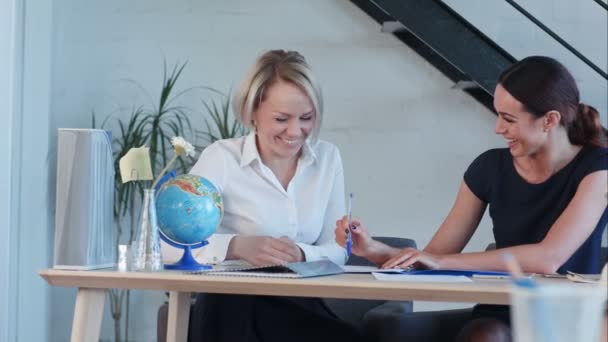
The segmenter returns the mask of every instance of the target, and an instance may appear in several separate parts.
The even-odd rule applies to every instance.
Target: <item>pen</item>
[[[349,195],[347,207],[348,221],[346,248],[347,252],[347,256],[350,257],[352,248],[352,234],[351,230],[352,220],[352,205],[353,195],[352,191]]]
[[[511,276],[507,275],[492,275],[478,274],[474,274],[473,273],[472,278],[483,279],[511,279]]]
[[[530,289],[538,287],[536,283],[532,278],[525,276],[519,265],[513,255],[509,253],[503,253],[502,257],[506,267],[511,275],[511,278],[514,284],[518,286]]]
[[[532,299],[531,304],[532,313],[531,318],[536,321],[537,321],[545,341],[554,341],[553,334],[548,318],[548,309],[544,300],[540,289],[535,280],[530,277],[526,278],[522,270],[513,255],[507,252],[508,253],[503,253],[503,260],[512,277],[512,282],[521,290],[529,291],[530,298]]]
[[[562,274],[541,274],[540,276],[544,278],[567,278],[567,276]]]

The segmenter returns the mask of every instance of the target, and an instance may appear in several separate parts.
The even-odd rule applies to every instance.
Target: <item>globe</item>
[[[208,266],[199,264],[191,257],[191,249],[201,247],[207,244],[206,239],[215,232],[223,216],[223,201],[221,195],[215,186],[208,180],[200,176],[187,174],[178,176],[165,182],[158,191],[156,199],[156,207],[158,224],[161,234],[161,238],[171,245],[184,249],[184,256],[176,265],[165,265],[165,268],[176,269],[195,269],[208,268]]]

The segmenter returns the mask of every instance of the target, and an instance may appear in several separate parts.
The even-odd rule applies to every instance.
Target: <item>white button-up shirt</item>
[[[217,141],[205,149],[190,173],[204,177],[211,181],[221,193],[224,204],[224,216],[216,232],[208,239],[209,245],[193,250],[194,257],[201,263],[216,263],[224,260],[230,240],[236,235],[249,235],[279,237],[286,236],[296,242],[303,252],[307,261],[312,261],[327,258],[339,264],[344,264],[347,252],[335,242],[334,235],[335,221],[345,215],[344,182],[342,161],[338,149],[333,145],[324,141],[318,141],[312,146],[307,142],[303,146],[295,174],[285,190],[271,170],[263,164],[257,149],[255,134],[252,133],[245,137]],[[182,256],[182,251],[162,242],[162,251],[164,262],[175,262]]]

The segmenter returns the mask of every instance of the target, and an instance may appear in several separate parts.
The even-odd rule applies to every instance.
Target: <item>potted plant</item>
[[[193,132],[190,116],[194,111],[186,107],[174,104],[178,98],[190,92],[193,88],[176,92],[175,86],[187,63],[175,65],[169,74],[165,62],[163,80],[157,107],[156,105],[133,107],[126,120],[116,118],[116,131],[113,135],[113,146],[115,162],[115,199],[114,214],[117,232],[116,249],[121,243],[132,245],[139,211],[146,182],[133,182],[123,183],[120,177],[118,161],[133,147],[148,146],[153,173],[157,175],[161,167],[167,164],[169,154],[172,150],[171,138],[175,136],[190,137]],[[204,129],[194,130],[194,135],[200,143],[195,145],[199,151],[217,140],[236,137],[246,134],[247,130],[231,115],[229,96],[209,87],[200,87],[217,95],[214,99],[202,100]],[[130,290],[109,290],[111,316],[114,321],[114,342],[128,341]],[[197,159],[180,157],[177,162],[178,171],[185,174]],[[124,317],[125,322],[124,333],[121,335],[121,321]],[[108,118],[103,122],[102,127],[108,123]],[[95,127],[95,117],[93,113],[93,127]]]
[[[191,111],[186,107],[175,104],[176,100],[191,90],[191,88],[176,93],[175,86],[187,63],[176,64],[168,74],[166,61],[164,65],[163,81],[159,98],[158,105],[138,106],[131,110],[128,119],[124,120],[120,118],[116,120],[117,131],[113,135],[113,150],[115,161],[115,190],[114,213],[117,232],[116,249],[123,241],[129,246],[133,242],[138,212],[138,207],[142,201],[144,185],[140,182],[133,182],[123,183],[120,177],[118,161],[133,147],[149,146],[151,164],[154,172],[158,173],[161,167],[167,163],[169,154],[172,150],[171,138],[175,136],[192,136],[192,129],[189,117]],[[123,303],[125,308],[124,315],[125,322],[124,341],[128,341],[130,290],[109,290],[111,315],[114,321],[114,338],[115,342],[121,341],[121,320],[123,316]],[[195,159],[180,157],[177,164],[180,172],[186,172],[190,167]],[[95,127],[95,117],[93,113],[93,127]],[[109,121],[107,117],[102,127]]]

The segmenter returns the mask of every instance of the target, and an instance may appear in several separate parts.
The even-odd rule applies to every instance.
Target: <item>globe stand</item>
[[[181,244],[174,241],[169,238],[160,230],[160,235],[161,239],[170,245],[174,247],[179,248],[184,250],[183,256],[181,258],[177,263],[173,264],[165,264],[163,269],[172,270],[197,271],[202,270],[211,269],[213,266],[201,264],[196,261],[192,255],[192,249],[203,247],[208,244],[207,240],[202,241],[198,243],[189,245]]]

